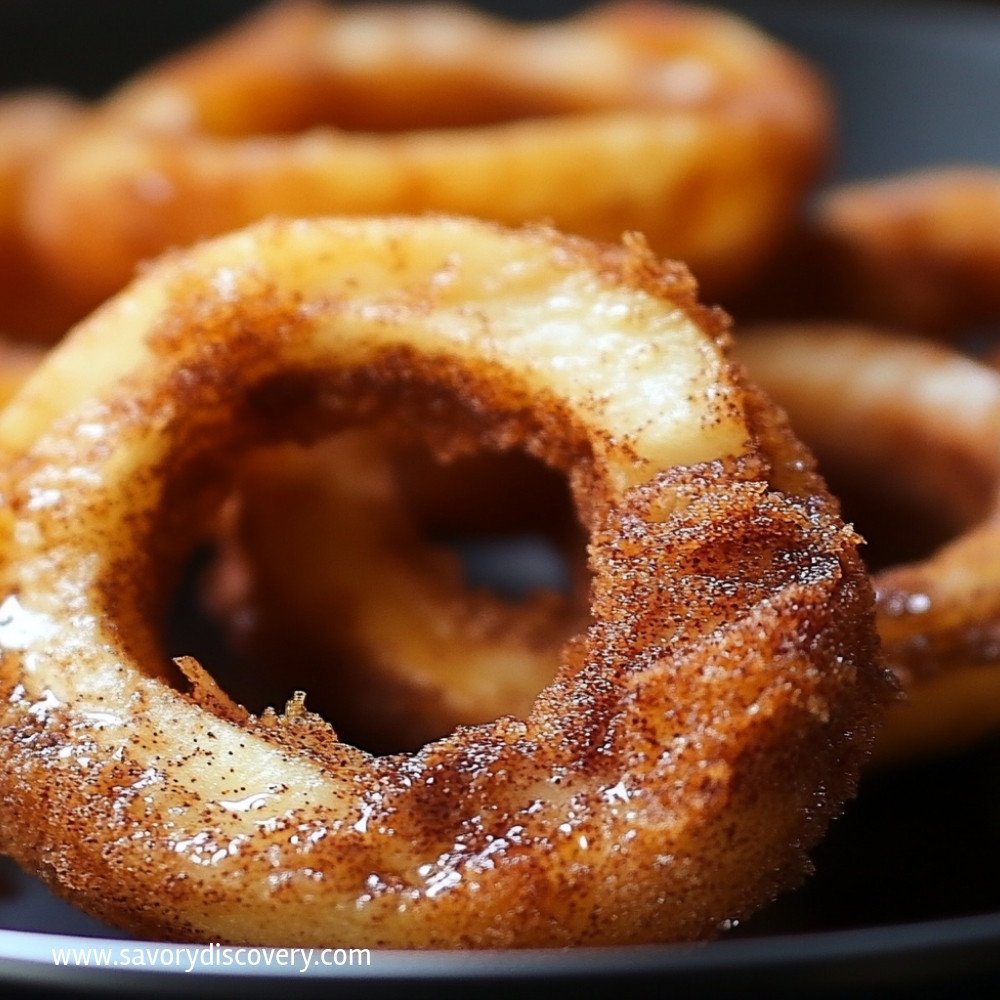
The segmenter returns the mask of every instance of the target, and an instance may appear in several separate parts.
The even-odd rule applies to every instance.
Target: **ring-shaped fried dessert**
[[[953,337],[1000,318],[1000,243],[996,236],[1000,222],[1000,171],[982,167],[939,167],[831,189],[818,202],[813,224],[821,247],[821,266],[832,286],[826,293],[837,315],[928,333]]]
[[[1000,241],[996,236],[1000,222],[1000,170],[980,166],[941,166],[838,185],[821,192],[798,228],[750,286],[726,304],[746,322],[772,323],[776,321],[860,323],[954,340],[994,324],[1000,316]]]
[[[0,415],[4,468],[0,686],[0,847],[89,911],[136,932],[186,940],[417,947],[547,946],[694,939],[713,935],[803,876],[807,852],[853,788],[892,685],[877,656],[872,592],[851,531],[782,418],[725,358],[725,317],[698,305],[687,270],[659,262],[637,238],[609,247],[539,229],[513,231],[470,220],[436,218],[273,220],[166,258],[71,332]],[[215,509],[242,455],[257,444],[311,439],[357,422],[426,442],[439,454],[518,446],[565,472],[589,540],[592,625],[566,647],[558,673],[526,715],[461,729],[410,754],[375,757],[345,743],[295,696],[282,714],[242,711],[183,650],[166,650],[158,628],[187,550]],[[172,678],[171,657],[191,683]]]

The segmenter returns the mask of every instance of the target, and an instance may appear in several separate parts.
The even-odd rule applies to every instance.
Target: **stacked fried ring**
[[[270,6],[226,34],[150,70],[108,97],[35,175],[25,211],[38,254],[74,295],[95,305],[127,282],[139,260],[273,214],[453,212],[511,223],[548,221],[565,231],[613,241],[630,228],[643,231],[659,253],[686,261],[713,298],[747,281],[786,229],[804,192],[827,156],[831,117],[824,87],[808,64],[731,14],[652,3],[613,4],[549,25],[514,26],[459,7],[362,5],[340,8],[298,0]],[[80,254],[81,232],[87,233],[87,253]]]
[[[872,594],[851,533],[782,419],[724,358],[722,318],[697,306],[684,268],[660,264],[638,243],[606,248],[541,230],[511,231],[459,219],[272,221],[166,259],[76,329],[0,416],[0,448],[5,452],[0,750],[0,846],[88,910],[133,930],[177,939],[383,946],[514,946],[704,938],[802,876],[806,851],[852,788],[890,686],[875,654]],[[362,419],[402,439],[418,435],[440,453],[517,445],[565,472],[590,540],[593,625],[566,648],[559,671],[526,715],[459,730],[411,755],[374,758],[342,742],[295,698],[284,715],[249,716],[230,702],[198,664],[179,656],[191,692],[175,688],[157,627],[185,554],[248,448],[289,438],[304,442]]]

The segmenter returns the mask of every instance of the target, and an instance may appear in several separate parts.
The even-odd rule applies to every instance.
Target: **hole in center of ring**
[[[584,539],[564,476],[521,452],[475,454],[442,464],[423,448],[394,446],[371,430],[348,430],[313,446],[286,445],[258,450],[245,465],[235,490],[218,515],[212,539],[191,556],[169,616],[165,640],[169,650],[200,659],[227,694],[253,712],[283,705],[297,688],[307,693],[306,707],[326,718],[342,740],[378,754],[411,751],[464,725],[490,721],[501,715],[526,716],[536,695],[553,679],[565,641],[586,626],[588,580]]]

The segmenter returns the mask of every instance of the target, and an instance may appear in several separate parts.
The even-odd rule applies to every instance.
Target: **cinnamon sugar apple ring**
[[[514,231],[464,219],[273,220],[165,259],[73,331],[0,415],[0,447],[13,456],[5,465],[0,684],[0,847],[86,909],[114,923],[170,939],[414,947],[546,946],[708,937],[803,876],[807,852],[852,789],[892,685],[876,654],[872,593],[851,532],[778,413],[726,362],[724,317],[696,305],[693,281],[681,265],[661,264],[638,240],[608,247],[538,229]],[[344,743],[295,696],[283,715],[252,716],[231,702],[202,667],[157,635],[172,578],[242,454],[257,443],[312,439],[362,419],[403,439],[417,435],[441,454],[517,445],[565,472],[590,539],[592,626],[568,645],[558,672],[526,716],[460,729],[414,753],[374,757]],[[188,692],[171,683],[171,653],[192,684]]]
[[[846,496],[863,490],[885,514],[881,533],[864,524],[870,542],[900,527],[910,536],[935,534],[929,555],[887,555],[887,565],[876,568],[877,620],[887,659],[909,698],[890,712],[875,754],[887,763],[962,747],[1000,730],[1000,373],[948,348],[867,328],[793,325],[748,331],[737,347],[752,376],[789,412],[794,428],[815,451],[822,467]]]
[[[782,232],[825,159],[831,128],[826,92],[811,67],[754,28],[729,14],[653,3],[612,4],[550,25],[515,26],[460,7],[370,5],[334,7],[307,1],[272,5],[226,33],[130,81],[100,105],[90,123],[52,155],[33,187],[29,215],[39,252],[72,290],[97,304],[131,278],[137,262],[164,250],[275,214],[452,212],[509,223],[550,222],[562,230],[614,241],[626,230],[642,230],[659,253],[688,262],[712,298],[747,280]],[[79,232],[88,232],[88,254],[79,254]]]

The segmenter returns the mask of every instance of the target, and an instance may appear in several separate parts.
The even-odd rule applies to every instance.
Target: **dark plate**
[[[715,996],[746,994],[837,996],[845,993],[998,996],[1000,972],[1000,741],[948,759],[865,778],[860,794],[815,853],[816,874],[799,892],[779,901],[721,941],[698,947],[655,947],[512,953],[374,953],[371,965],[296,972],[257,970],[245,975],[217,966],[189,974],[165,964],[145,969],[72,968],[53,964],[52,947],[137,946],[67,907],[11,866],[0,864],[0,942],[0,991],[161,995],[262,996],[289,989],[306,996],[508,996],[531,985],[612,988],[619,993],[638,994],[653,990]],[[833,172],[839,178],[870,176],[933,163],[972,162],[1000,164],[1000,130],[995,126],[1000,82],[1000,6],[902,3],[823,5],[802,0],[746,2],[724,5],[745,13],[824,67],[839,98],[842,144]],[[0,6],[0,88],[39,83],[62,84],[94,96],[152,57],[223,23],[250,4],[236,0],[196,3],[124,0],[5,0]],[[566,13],[575,3],[483,4],[524,18]]]

